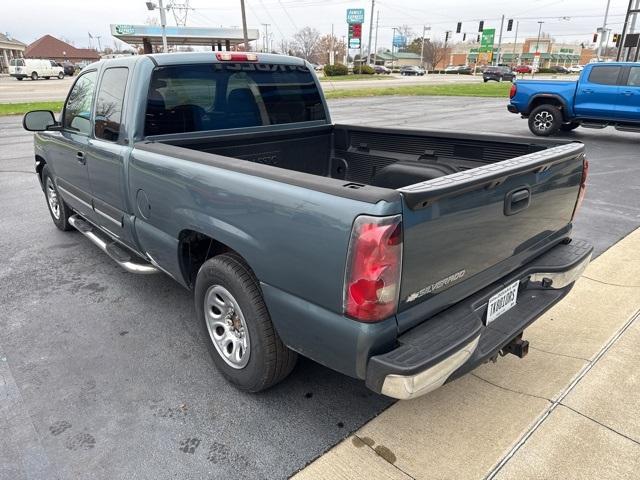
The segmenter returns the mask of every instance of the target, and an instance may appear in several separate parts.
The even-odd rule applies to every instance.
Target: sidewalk
[[[398,402],[298,473],[294,480],[330,479],[528,479],[635,479],[640,478],[640,306],[640,228],[594,260],[569,295],[528,329],[524,336],[531,344],[529,356],[522,360],[510,356],[499,359],[497,364],[488,364],[428,395],[411,401]]]

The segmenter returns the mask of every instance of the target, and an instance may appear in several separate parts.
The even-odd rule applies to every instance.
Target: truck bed
[[[357,184],[397,189],[425,181],[544,150],[559,143],[532,142],[524,138],[459,135],[440,132],[415,131],[334,125],[330,125],[283,132],[253,133],[198,135],[183,134],[172,136],[157,137],[157,142],[198,151],[314,175],[349,181]]]

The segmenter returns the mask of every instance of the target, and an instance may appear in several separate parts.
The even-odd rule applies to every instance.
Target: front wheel
[[[548,136],[556,134],[562,124],[562,115],[559,109],[552,105],[541,105],[537,107],[530,113],[528,121],[529,128],[532,133],[537,136]]]
[[[285,378],[295,366],[297,355],[283,344],[272,323],[258,283],[252,271],[240,257],[234,254],[222,254],[206,261],[198,272],[195,288],[195,307],[211,356],[216,367],[226,379],[242,390],[252,392],[259,392],[276,384]]]
[[[65,75],[63,72],[60,72],[57,77],[58,79],[63,80]]]
[[[68,221],[69,217],[73,214],[71,210],[66,204],[60,195],[54,180],[47,165],[45,165],[42,171],[42,182],[49,212],[56,227],[63,231],[68,231],[74,229]]]

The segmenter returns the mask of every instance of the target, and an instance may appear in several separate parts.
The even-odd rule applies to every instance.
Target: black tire
[[[56,227],[62,231],[68,231],[74,229],[68,221],[69,217],[73,214],[72,210],[68,207],[60,195],[57,187],[47,165],[45,165],[42,171],[42,182],[44,189],[45,198],[50,215]],[[58,206],[57,214],[53,206],[49,196],[51,194],[50,189],[54,190]]]
[[[548,136],[556,134],[560,128],[563,122],[561,111],[556,106],[544,104],[533,109],[530,113],[528,120],[529,129],[535,136]]]
[[[560,127],[560,131],[567,132],[574,130],[580,126],[581,125],[577,122],[571,122],[563,124]]]
[[[298,354],[287,348],[280,339],[272,323],[261,293],[258,282],[253,273],[243,260],[237,254],[225,253],[207,260],[198,271],[195,287],[195,305],[197,317],[202,327],[209,351],[215,365],[225,378],[241,390],[251,392],[260,392],[278,383],[288,376],[295,366]],[[248,330],[249,356],[247,363],[241,367],[232,367],[218,351],[208,327],[205,303],[209,290],[222,286],[237,304]],[[240,319],[234,315],[231,320],[233,324]]]
[[[18,81],[22,81],[23,79],[23,77],[16,77]]]
[[[33,73],[32,71],[31,77],[30,75],[32,81],[38,80],[38,73],[34,71]]]
[[[62,72],[60,72],[57,77],[58,79],[63,80],[65,76],[66,75]]]

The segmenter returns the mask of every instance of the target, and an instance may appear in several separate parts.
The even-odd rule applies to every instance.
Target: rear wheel
[[[34,71],[31,75],[31,79],[35,81],[36,80],[38,80],[38,73]]]
[[[64,79],[65,74],[63,73],[65,72],[60,72],[57,77],[57,78],[61,80]]]
[[[556,134],[562,124],[562,115],[559,109],[552,105],[540,105],[531,112],[528,119],[528,123],[530,130],[534,135],[541,136],[548,136]]]
[[[258,282],[250,269],[240,257],[234,254],[223,254],[210,259],[203,264],[198,273],[195,288],[195,305],[198,318],[203,328],[211,356],[215,365],[225,378],[242,390],[256,392],[269,388],[284,379],[294,368],[298,355],[286,347],[280,339],[272,323],[261,293]]]

